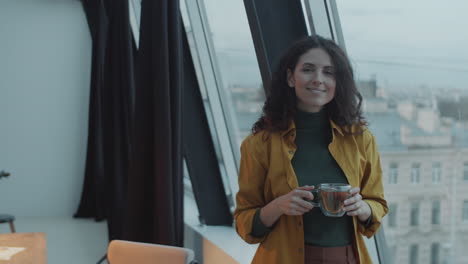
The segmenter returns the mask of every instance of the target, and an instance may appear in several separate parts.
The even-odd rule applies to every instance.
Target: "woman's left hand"
[[[345,206],[344,208],[347,213],[348,216],[357,216],[360,221],[363,222],[367,221],[368,219],[371,215],[371,210],[370,206],[366,202],[362,200],[362,196],[358,193],[360,192],[360,187],[353,187],[349,192],[351,196],[351,197],[345,200],[344,202]]]

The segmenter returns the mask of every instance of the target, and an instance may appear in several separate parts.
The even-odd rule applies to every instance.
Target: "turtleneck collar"
[[[329,126],[329,122],[327,114],[325,109],[323,109],[318,112],[306,112],[299,109],[297,109],[295,120],[296,129],[314,129],[325,128]]]

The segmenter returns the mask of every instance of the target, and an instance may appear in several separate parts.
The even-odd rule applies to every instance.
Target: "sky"
[[[377,0],[337,0],[338,8],[347,51],[353,62],[358,76],[368,77],[372,74],[376,74],[378,80],[391,85],[405,84],[413,86],[422,85],[440,87],[455,87],[468,90],[468,19],[465,15],[468,11],[468,1],[458,0],[443,1],[431,0],[395,0],[389,1]]]
[[[358,79],[367,79],[375,75],[379,84],[391,88],[409,88],[423,86],[468,89],[468,19],[466,15],[468,11],[468,1],[462,0],[441,1],[437,0],[336,0],[346,47]],[[223,77],[227,83],[235,82],[247,84],[260,82],[260,78],[252,40],[242,0],[204,0],[206,11],[215,48]]]

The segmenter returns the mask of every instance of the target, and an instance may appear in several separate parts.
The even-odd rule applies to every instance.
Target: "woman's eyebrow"
[[[303,66],[317,66],[316,64],[308,62],[305,62],[304,61]],[[323,66],[325,68],[329,68],[334,69],[334,66],[330,65],[320,65],[318,66]]]

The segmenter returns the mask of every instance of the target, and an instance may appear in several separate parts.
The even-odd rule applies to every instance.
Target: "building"
[[[468,252],[462,247],[468,243],[468,142],[465,128],[459,123],[452,120],[441,119],[436,108],[428,100],[426,104],[415,103],[410,100],[398,103],[396,107],[388,107],[388,101],[381,98],[365,98],[366,116],[370,124],[370,128],[377,140],[380,153],[386,197],[390,211],[389,215],[383,219],[387,244],[395,263],[466,263]]]

